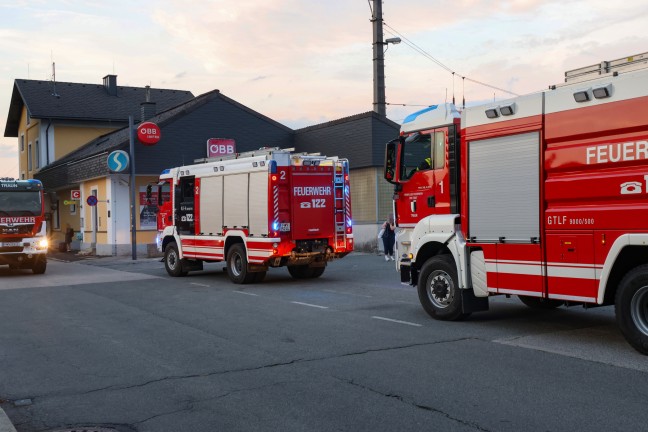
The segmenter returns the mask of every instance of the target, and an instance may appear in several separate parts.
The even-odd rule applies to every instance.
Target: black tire
[[[288,266],[288,270],[291,276],[296,279],[307,279],[318,278],[324,273],[325,267],[311,267],[307,265],[295,265],[293,266]]]
[[[629,272],[622,280],[616,293],[615,304],[615,310],[617,323],[622,333],[629,344],[639,352],[648,356],[648,265],[642,265]]]
[[[238,243],[231,246],[227,254],[227,269],[230,279],[237,284],[246,284],[254,282],[256,278],[256,273],[250,272],[248,271],[247,262],[247,257],[244,245],[242,243]]]
[[[311,278],[317,278],[321,276],[324,272],[326,267],[313,267],[312,270]]]
[[[419,299],[425,311],[435,319],[452,321],[455,320],[461,320],[471,314],[462,312],[462,298],[458,288],[456,267],[451,255],[438,255],[429,259],[423,266],[419,277],[417,290],[418,290]]]
[[[307,265],[292,265],[287,266],[289,274],[295,279],[303,279],[310,278],[312,273],[312,269]]]
[[[46,271],[47,266],[47,262],[46,258],[43,254],[42,256],[38,256],[34,258],[34,262],[32,266],[32,272],[35,274],[44,274]]]
[[[525,304],[527,307],[535,309],[542,309],[546,310],[555,309],[565,303],[559,300],[549,299],[537,297],[527,296],[518,296],[521,302]]]
[[[164,258],[165,268],[167,272],[170,276],[177,277],[185,276],[189,273],[183,270],[182,265],[182,261],[179,256],[178,248],[175,242],[170,242],[165,248],[165,253]]]

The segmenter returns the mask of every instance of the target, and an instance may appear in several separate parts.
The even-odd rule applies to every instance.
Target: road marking
[[[294,301],[293,301],[290,303],[297,304],[311,307],[323,309],[328,309],[328,307],[324,306],[317,305],[306,303]]]
[[[194,285],[204,287],[210,287],[210,285],[207,285],[198,283],[190,282],[191,285]]]
[[[360,294],[345,292],[333,290],[325,289],[323,291],[332,293],[349,295],[354,296],[368,298],[373,298],[371,297],[373,296]]]
[[[420,324],[404,321],[393,319],[377,316],[372,316],[372,318],[380,320],[392,322],[402,324],[419,327],[423,326]]]
[[[258,296],[258,294],[250,293],[242,291],[232,291],[235,293],[247,295],[252,296]]]

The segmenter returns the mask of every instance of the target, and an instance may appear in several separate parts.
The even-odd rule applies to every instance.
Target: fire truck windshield
[[[12,216],[24,216],[33,215],[37,216],[41,214],[41,210],[42,208],[40,191],[23,191],[25,190],[12,191],[2,190],[0,193],[0,214]]]
[[[431,135],[428,133],[415,133],[406,138],[401,151],[401,180],[406,180],[412,177],[418,171],[431,168],[431,160],[432,156],[431,141]]]

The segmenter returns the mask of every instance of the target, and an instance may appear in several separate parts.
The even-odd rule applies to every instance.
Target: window
[[[24,152],[25,146],[25,139],[24,134],[21,134],[20,139],[20,151],[23,152]]]
[[[432,164],[431,161],[433,155],[431,145],[431,135],[428,133],[416,133],[406,138],[402,151],[401,158],[401,178],[404,180],[408,179],[415,173],[420,170],[429,169]]]
[[[36,169],[40,168],[40,150],[39,141],[37,138],[35,141],[35,167]]]
[[[21,180],[25,180],[25,173],[24,170],[21,174]]]
[[[28,145],[28,171],[32,171],[32,144],[31,141]]]
[[[445,132],[441,131],[439,132],[435,132],[434,157],[434,163],[433,165],[434,169],[443,169],[445,165],[445,143],[446,141],[445,136]]]
[[[70,206],[69,204],[70,215],[76,215],[77,213],[77,205],[75,204],[71,204]]]
[[[57,200],[54,205],[55,209],[52,212],[52,225],[53,229],[59,230],[61,228],[60,225],[60,211],[59,213],[60,206],[60,202]]]

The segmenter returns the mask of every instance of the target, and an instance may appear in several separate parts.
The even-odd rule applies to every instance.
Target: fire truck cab
[[[45,217],[44,196],[42,183],[37,180],[16,180],[3,177],[0,181],[0,264],[8,265],[12,270],[21,268],[30,269],[36,274],[42,274],[46,272],[48,243]]]
[[[487,309],[489,295],[516,295],[529,307],[546,308],[578,304],[588,306],[615,305],[618,325],[629,343],[640,352],[648,355],[648,109],[648,53],[567,72],[566,82],[537,93],[459,111],[453,104],[432,106],[406,117],[399,138],[387,144],[384,178],[395,185],[394,211],[399,231],[396,240],[401,281],[417,286],[421,306],[435,319],[456,320]],[[420,159],[430,158],[429,167],[416,165]]]

